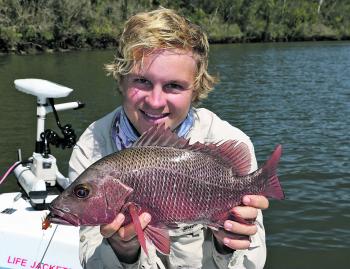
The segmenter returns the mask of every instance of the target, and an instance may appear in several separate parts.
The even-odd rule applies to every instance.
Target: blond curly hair
[[[192,52],[196,61],[197,68],[194,86],[194,95],[193,102],[196,103],[205,98],[212,89],[217,80],[216,78],[208,73],[208,63],[209,43],[206,35],[199,27],[177,13],[173,10],[164,8],[160,8],[153,11],[139,13],[129,18],[125,25],[124,29],[118,39],[118,46],[114,61],[112,63],[105,66],[107,72],[115,78],[119,83],[123,76],[127,75],[138,62],[142,61],[145,55],[159,49],[179,49]]]

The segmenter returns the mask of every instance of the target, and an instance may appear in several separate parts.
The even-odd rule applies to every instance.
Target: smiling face
[[[157,124],[165,123],[165,126],[174,129],[185,119],[190,108],[194,93],[194,84],[196,72],[196,62],[191,52],[178,50],[156,50],[156,51],[144,57],[142,63],[138,62],[132,69],[131,72],[122,79],[121,84],[123,99],[123,107],[128,118],[140,134],[146,131],[151,127]]]

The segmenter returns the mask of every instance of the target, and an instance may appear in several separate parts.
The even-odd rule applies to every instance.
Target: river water
[[[201,105],[210,109],[249,135],[254,143],[258,162],[262,163],[278,143],[283,144],[283,155],[279,168],[280,177],[286,196],[285,201],[271,201],[269,210],[264,211],[264,218],[267,235],[268,256],[265,268],[348,268],[350,248],[350,142],[350,42],[315,42],[308,43],[251,44],[217,45],[211,46],[210,70],[219,75],[221,82]],[[17,92],[13,85],[13,79],[33,77],[51,80],[74,89],[70,96],[55,103],[79,99],[87,104],[83,110],[60,112],[61,124],[71,123],[78,135],[94,120],[107,113],[120,103],[114,82],[104,74],[103,64],[112,60],[114,51],[84,51],[58,54],[30,55],[26,56],[0,55],[0,167],[1,175],[15,161],[17,148],[21,148],[23,157],[28,157],[34,149],[36,116],[35,97]],[[65,174],[70,151],[52,148],[53,153],[57,157],[61,172]],[[0,188],[0,193],[18,190],[15,179],[12,174]],[[55,128],[52,114],[46,127]]]

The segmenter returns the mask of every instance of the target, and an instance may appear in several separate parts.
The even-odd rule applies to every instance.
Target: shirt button
[[[80,242],[84,242],[86,238],[83,234],[80,238]]]

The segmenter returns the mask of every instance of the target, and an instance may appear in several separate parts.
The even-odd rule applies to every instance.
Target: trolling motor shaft
[[[57,111],[58,110],[68,109],[72,107],[76,110],[85,106],[80,101],[57,105],[54,104],[54,98],[48,98],[49,103],[51,106],[51,110],[45,112],[53,112],[58,127],[61,131],[63,137],[61,137],[54,131],[50,129],[46,129],[44,132],[40,133],[40,140],[36,142],[36,148],[35,152],[44,154],[45,158],[50,152],[49,144],[53,145],[57,147],[61,147],[62,149],[69,148],[73,147],[76,142],[76,135],[74,130],[70,124],[65,124],[67,125],[62,126],[59,119]]]

